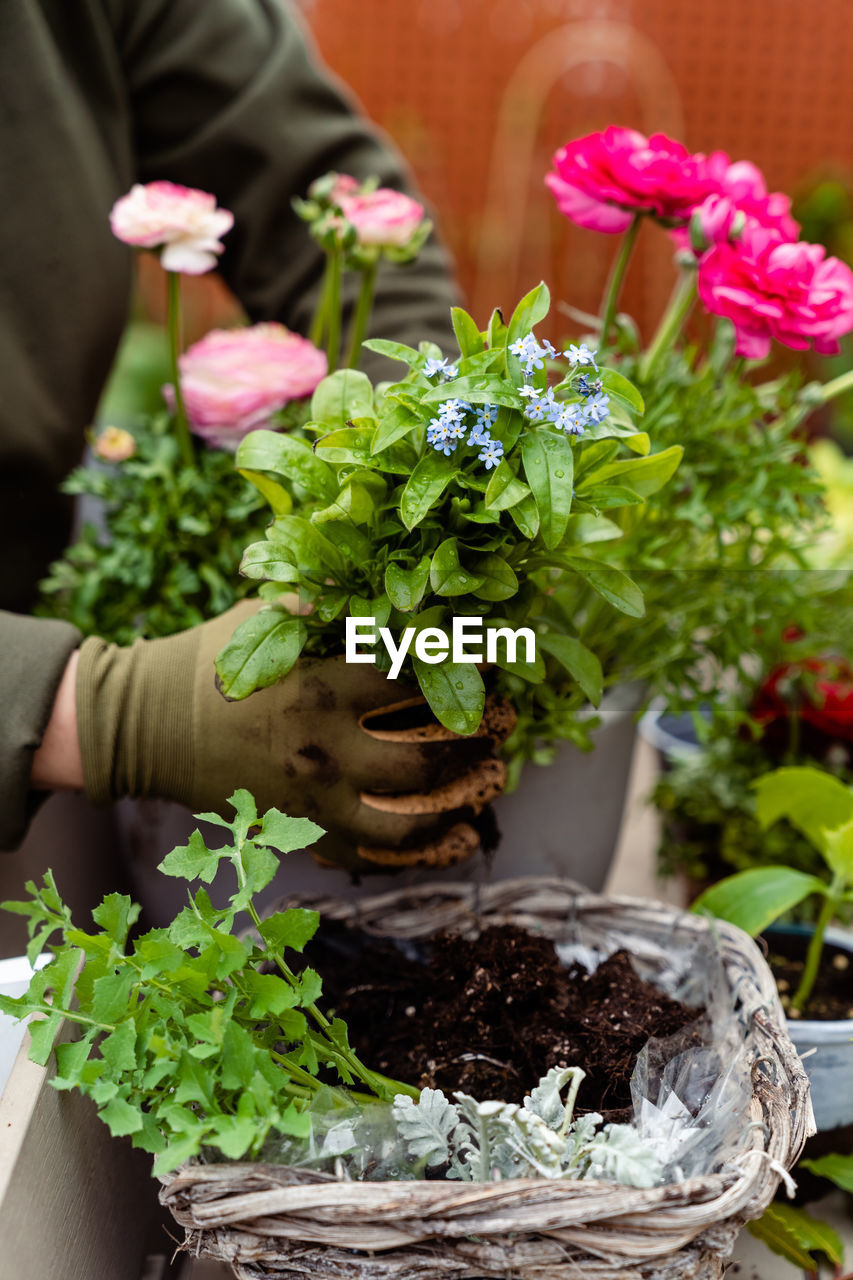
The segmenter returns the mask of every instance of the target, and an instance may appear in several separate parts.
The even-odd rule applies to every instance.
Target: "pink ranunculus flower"
[[[212,447],[235,450],[243,436],[252,430],[268,425],[273,415],[290,401],[310,395],[327,372],[327,356],[305,338],[290,331],[280,323],[268,322],[241,329],[212,331],[186,351],[179,360],[182,393],[190,428]],[[169,405],[174,406],[174,390],[169,386],[163,389]]]
[[[736,354],[752,359],[767,356],[772,338],[793,349],[813,348],[822,355],[838,352],[838,339],[853,329],[853,271],[838,259],[826,256],[824,246],[781,239],[776,232],[748,222],[738,243],[718,243],[698,262],[698,291],[708,311],[728,318],[734,324],[737,336]]]
[[[191,274],[202,274],[215,268],[217,256],[224,250],[219,238],[231,229],[234,220],[232,212],[217,207],[215,195],[166,181],[157,181],[145,185],[137,184],[113,206],[110,216],[111,229],[118,239],[133,246],[153,249],[162,248],[161,263],[167,271]]]
[[[387,188],[379,188],[369,192],[351,195],[344,192],[339,197],[338,204],[344,216],[355,228],[360,246],[404,248],[409,244],[424,219],[424,207],[406,194]]]
[[[707,247],[737,237],[748,224],[772,230],[781,240],[796,241],[801,229],[790,213],[791,205],[789,197],[779,192],[768,193],[765,180],[760,170],[749,161],[741,161],[730,165],[724,176],[721,191],[710,195],[692,212],[698,222]],[[680,248],[689,248],[690,236],[686,229],[679,228],[672,231],[672,238]]]
[[[637,131],[611,125],[606,129],[569,142],[555,153],[552,170],[545,179],[561,211],[578,225],[605,232],[624,232],[636,213],[647,213],[666,221],[686,221],[695,207],[709,195],[720,192],[729,161],[725,154],[717,151],[709,156],[689,153],[682,144],[658,133],[648,138]]]

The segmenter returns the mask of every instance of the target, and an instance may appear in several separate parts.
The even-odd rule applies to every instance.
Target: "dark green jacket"
[[[134,182],[167,179],[212,192],[235,216],[220,271],[254,321],[275,318],[304,333],[322,268],[319,253],[289,204],[316,176],[333,169],[363,177],[375,172],[387,186],[411,187],[398,155],[367,126],[345,91],[314,59],[301,28],[283,0],[2,0],[0,10],[0,608],[23,612],[31,607],[36,582],[68,541],[70,510],[56,487],[80,458],[83,440],[125,324],[131,285],[131,252],[111,236],[107,213]],[[32,752],[38,746],[62,669],[79,635],[65,624],[19,618],[0,613],[0,848],[13,846],[23,836]],[[433,242],[414,266],[382,274],[372,332],[405,340],[430,337],[448,346],[453,295],[443,253]]]

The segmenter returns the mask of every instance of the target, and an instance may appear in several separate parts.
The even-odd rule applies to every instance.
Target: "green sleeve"
[[[322,270],[322,255],[291,207],[292,196],[305,193],[311,181],[331,169],[363,178],[376,173],[382,184],[412,192],[412,181],[398,153],[364,118],[350,93],[318,62],[300,23],[284,0],[104,0],[112,5],[115,36],[128,87],[138,179],[167,179],[215,192],[220,204],[234,211],[236,225],[226,238],[221,272],[253,320],[278,319],[301,332],[307,331]],[[456,299],[445,252],[434,238],[414,265],[382,268],[371,333],[409,342],[427,337],[448,348],[453,341],[449,312]]]
[[[0,850],[14,850],[23,838],[28,824],[44,795],[28,790],[34,751],[40,744],[49,718],[57,688],[70,655],[80,642],[80,633],[67,622],[30,618],[0,611],[0,788]]]

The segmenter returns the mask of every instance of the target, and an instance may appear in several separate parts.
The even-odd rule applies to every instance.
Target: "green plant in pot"
[[[812,843],[825,863],[825,877],[814,876],[784,865],[751,868],[723,880],[701,894],[692,909],[722,917],[756,936],[811,896],[821,904],[794,990],[782,1000],[788,1006],[793,1041],[802,1049],[817,1047],[817,1054],[807,1060],[819,1128],[828,1129],[853,1124],[853,1021],[851,1017],[847,952],[839,953],[841,1001],[829,1014],[823,992],[818,1018],[809,1018],[810,1003],[815,1004],[818,979],[831,977],[823,960],[827,927],[853,899],[853,789],[826,772],[810,767],[786,767],[765,775],[755,784],[757,815],[764,827],[786,818]]]

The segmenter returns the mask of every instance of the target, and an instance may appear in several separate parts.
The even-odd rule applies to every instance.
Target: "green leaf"
[[[682,446],[672,446],[658,453],[640,458],[614,460],[587,475],[579,491],[610,481],[618,481],[643,498],[649,497],[665,485],[675,473],[681,461],[684,452]]]
[[[460,307],[454,306],[451,310],[451,318],[454,331],[462,357],[467,357],[483,351],[484,343],[481,335],[472,317]]]
[[[573,455],[570,442],[566,436],[545,430],[527,431],[521,441],[522,458],[525,474],[538,510],[541,534],[546,547],[552,549],[559,545],[565,534],[571,509],[573,476]]]
[[[430,581],[433,591],[440,596],[449,596],[462,595],[474,591],[483,585],[484,578],[468,571],[460,564],[457,538],[448,538],[438,546],[432,557],[430,568]]]
[[[375,431],[372,439],[371,450],[372,455],[377,455],[407,435],[416,427],[421,425],[421,418],[407,406],[403,404],[396,404],[389,414],[383,417]]]
[[[474,573],[482,579],[481,585],[472,591],[478,599],[490,601],[500,601],[508,599],[516,595],[519,588],[517,576],[511,567],[503,557],[494,552],[477,558],[472,563]]]
[[[428,408],[452,398],[461,398],[472,404],[496,404],[520,410],[523,405],[522,398],[514,385],[497,375],[461,376],[440,385],[423,394],[421,404]]]
[[[130,968],[123,968],[120,972],[106,975],[95,980],[93,987],[93,996],[90,1012],[95,1021],[113,1025],[117,1024],[126,1013],[131,990],[137,975]]]
[[[208,850],[200,831],[196,829],[192,832],[186,845],[174,848],[159,865],[158,869],[166,875],[191,881],[197,879],[209,884],[214,878],[218,869],[220,852]]]
[[[836,829],[824,831],[824,841],[826,861],[834,875],[839,876],[847,885],[853,881],[853,820]]]
[[[257,1135],[258,1123],[253,1115],[230,1115],[217,1117],[215,1130],[208,1141],[217,1148],[229,1159],[238,1160],[246,1153]]]
[[[645,607],[641,591],[631,579],[621,571],[603,563],[571,555],[565,557],[565,562],[572,568],[600,595],[619,611],[633,617],[639,618],[645,615]]]
[[[507,347],[528,333],[547,316],[550,309],[550,293],[546,284],[542,282],[524,296],[516,306],[509,323],[506,340]]]
[[[269,845],[284,854],[309,847],[325,833],[321,827],[305,817],[289,817],[274,807],[265,813],[260,832],[255,838],[258,843]]]
[[[481,675],[473,663],[455,664],[446,660],[436,665],[427,664],[416,656],[412,659],[414,668],[421,689],[431,709],[441,724],[452,731],[466,736],[475,732],[482,720],[485,698],[485,690]]]
[[[270,527],[267,534],[268,540],[277,544],[285,550],[282,559],[294,563],[305,575],[319,574],[344,576],[346,572],[345,563],[336,545],[308,520],[301,516],[287,515],[276,519]]]
[[[373,457],[372,448],[376,431],[375,427],[363,427],[347,426],[336,430],[318,439],[314,447],[317,456],[331,463],[338,464],[355,464],[365,467],[376,466],[377,462]]]
[[[645,432],[639,432],[625,438],[625,443],[632,452],[646,457],[650,453],[651,443],[650,436]]]
[[[786,818],[806,836],[817,848],[826,852],[825,831],[842,827],[853,819],[853,790],[828,772],[808,766],[782,767],[761,777],[754,785],[756,796],[756,814],[761,825],[766,828],[779,819]]]
[[[424,519],[433,505],[441,496],[455,474],[455,468],[450,460],[434,451],[421,459],[417,464],[406,484],[400,499],[400,515],[407,529],[411,530]]]
[[[374,413],[374,393],[369,378],[358,370],[343,369],[335,372],[323,379],[314,392],[311,402],[311,420],[333,427],[344,427],[347,422],[355,418],[369,416]]]
[[[430,575],[430,556],[424,555],[416,565],[410,568],[403,568],[394,562],[390,562],[386,568],[384,581],[386,593],[393,607],[403,612],[411,612],[419,605],[423,597]]]
[[[815,1267],[809,1251],[819,1251],[825,1254],[833,1265],[840,1265],[843,1259],[843,1245],[837,1233],[829,1225],[810,1216],[802,1209],[780,1203],[771,1203],[761,1218],[747,1224],[750,1233],[763,1242],[774,1252],[807,1271],[813,1272]]]
[[[277,542],[264,540],[250,544],[243,553],[239,573],[250,579],[271,581],[279,583],[298,583],[301,579],[301,571],[284,557],[281,544]]]
[[[586,514],[579,514],[570,516],[568,529],[567,544],[574,545],[583,545],[615,540],[623,537],[623,530],[619,525],[605,517]]]
[[[824,893],[826,888],[821,880],[789,867],[771,866],[744,870],[719,882],[698,896],[691,909],[695,912],[711,914],[729,921],[753,936],[760,933],[777,919],[813,893]]]
[[[600,703],[603,691],[603,675],[600,661],[596,655],[580,642],[577,638],[552,632],[547,632],[539,637],[539,646],[555,658],[577,682],[589,700],[597,707]]]
[[[420,352],[411,347],[399,342],[382,339],[368,339],[362,344],[364,348],[379,354],[414,367],[423,362],[423,357]]]
[[[486,333],[487,346],[491,349],[505,347],[506,343],[507,328],[500,308],[495,308],[490,318]]]
[[[113,1137],[122,1137],[138,1132],[143,1126],[143,1118],[138,1109],[125,1100],[119,1097],[114,1097],[99,1113],[99,1117],[106,1123]]]
[[[217,655],[215,665],[220,689],[228,700],[241,700],[257,689],[269,687],[287,675],[297,661],[307,637],[304,621],[276,608],[263,609],[238,627],[228,644]]]
[[[828,1179],[841,1189],[849,1193],[853,1193],[853,1155],[832,1154],[813,1159],[804,1159],[800,1161],[800,1165],[818,1176]]]
[[[297,483],[313,497],[327,501],[331,500],[337,488],[336,476],[332,468],[315,455],[310,445],[304,440],[294,436],[266,430],[257,430],[246,435],[237,448],[235,466],[259,487],[252,473],[270,473],[283,476]],[[287,514],[286,510],[279,512],[271,502],[276,515]]]
[[[268,885],[277,873],[279,862],[275,853],[269,848],[256,845],[253,841],[247,841],[242,847],[240,858],[245,875],[245,883],[231,900],[233,910],[239,911],[247,908],[253,897]]]
[[[293,500],[288,490],[275,480],[261,472],[244,469],[240,469],[240,474],[259,491],[265,499],[275,515],[281,515],[289,513],[293,506]]]
[[[125,945],[130,927],[135,923],[139,916],[141,908],[126,895],[113,893],[106,896],[92,912],[93,919],[116,945],[122,949]]]
[[[516,660],[510,660],[507,638],[503,636],[497,636],[494,643],[494,661],[497,666],[533,684],[542,683],[546,674],[545,664],[541,653],[536,648],[534,660],[531,664],[526,661],[526,646],[522,643],[516,648]],[[517,630],[508,620],[489,619],[487,626],[487,633],[506,628],[513,631]],[[525,660],[519,660],[523,654]],[[493,652],[489,649],[490,658]]]
[[[276,913],[262,920],[258,931],[271,951],[279,955],[289,948],[300,953],[319,927],[319,912],[301,908],[292,908],[284,912]]]
[[[110,1066],[114,1072],[129,1071],[133,1070],[137,1064],[136,1049],[136,1026],[134,1020],[130,1017],[119,1023],[115,1031],[102,1040],[99,1046],[102,1057]]]
[[[497,512],[509,509],[521,501],[531,493],[530,487],[518,479],[504,458],[496,469],[488,484],[484,497],[485,505],[488,510]],[[501,473],[501,467],[506,469]]]
[[[376,506],[372,495],[365,486],[348,481],[341,489],[333,502],[323,509],[312,512],[311,523],[317,525],[333,521],[350,520],[356,524],[369,524],[375,513]]]
[[[625,403],[628,407],[641,415],[646,411],[642,396],[635,386],[624,376],[613,369],[603,368],[600,372],[599,376],[604,388],[608,395],[616,397]]]
[[[523,536],[532,541],[536,536],[539,530],[540,524],[539,514],[536,502],[532,494],[510,508],[509,515]]]

